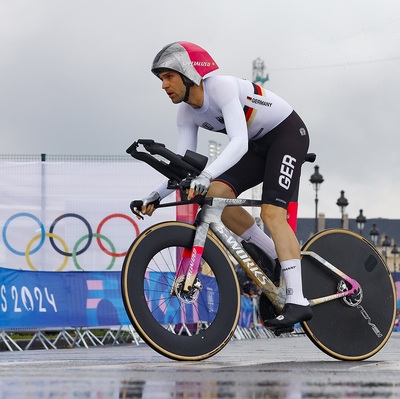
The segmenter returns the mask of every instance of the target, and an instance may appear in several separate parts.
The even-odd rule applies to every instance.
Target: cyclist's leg
[[[286,303],[282,314],[270,319],[264,321],[264,325],[268,327],[277,328],[289,326],[301,321],[308,320],[312,317],[312,311],[307,300],[303,294],[301,272],[300,251],[298,242],[293,231],[286,220],[286,210],[269,204],[262,206],[262,217],[275,243],[287,289]]]
[[[246,242],[251,242],[263,250],[272,259],[276,259],[277,255],[275,250],[275,246],[272,240],[256,223],[254,219],[244,208],[238,206],[225,208],[222,217],[222,221],[226,226],[243,240]],[[232,187],[224,182],[218,181],[214,181],[211,185],[210,189],[208,192],[207,196],[213,197],[230,198],[236,198],[236,195]]]
[[[256,223],[253,217],[243,208],[239,206],[225,207],[222,217],[222,220],[225,226],[241,238],[244,247],[246,242],[253,244],[269,256],[255,252],[249,252],[250,256],[267,272],[269,278],[275,282],[279,282],[280,276],[280,269],[276,268],[274,261],[277,257],[274,244],[272,240]],[[206,196],[221,198],[237,198],[233,189],[225,183],[217,181],[213,181]],[[243,270],[245,278],[241,280],[237,271],[242,293],[248,293],[249,288],[254,286],[254,284]],[[252,247],[245,247],[248,252]]]
[[[297,239],[291,227],[287,222],[287,213],[286,209],[269,204],[263,204],[261,210],[261,217],[276,244],[276,251],[281,262],[290,259],[300,259],[300,247]]]
[[[308,133],[304,124],[294,111],[290,116],[267,135],[269,150],[266,155],[264,180],[262,200],[264,204],[262,207],[261,216],[275,244],[282,270],[287,286],[287,293],[286,304],[282,314],[273,319],[264,321],[265,325],[271,327],[281,327],[312,318],[312,312],[307,300],[303,297],[301,273],[300,251],[298,241],[293,231],[286,220],[287,208],[292,197],[298,186],[301,168],[307,152],[309,143]]]
[[[254,219],[244,208],[237,206],[234,207],[227,207],[224,211],[222,216],[222,220],[225,225],[232,231],[239,236],[245,232],[249,228],[254,224]],[[225,183],[220,181],[213,181],[207,194],[208,197],[233,198],[232,199],[237,197],[232,187]]]
[[[249,147],[247,153],[243,156],[239,162],[212,182],[210,189],[207,195],[212,197],[235,198],[248,189],[254,187],[263,181],[265,165],[265,155],[257,153],[259,145],[253,141],[249,141]],[[256,224],[254,219],[244,208],[234,206],[225,208],[222,218],[223,223],[233,232],[246,242],[254,244],[260,248],[273,259],[277,258],[274,244],[270,237]]]

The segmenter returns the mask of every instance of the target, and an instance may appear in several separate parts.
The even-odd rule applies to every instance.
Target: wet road
[[[135,398],[157,399],[162,398],[250,398],[254,399],[269,398],[391,398],[400,397],[400,333],[394,333],[385,347],[372,358],[359,362],[347,362],[334,360],[320,351],[305,337],[278,338],[232,341],[218,354],[210,359],[200,362],[177,362],[162,357],[143,344],[139,346],[131,344],[112,346],[55,350],[32,350],[24,352],[0,352],[0,399],[23,398],[35,399],[82,398],[98,399]]]

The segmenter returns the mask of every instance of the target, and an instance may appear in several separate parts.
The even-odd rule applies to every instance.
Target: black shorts
[[[263,182],[262,197],[262,202],[266,204],[272,204],[287,209],[289,203],[297,193],[300,179],[301,168],[309,147],[309,137],[307,129],[300,117],[294,111],[287,118],[263,137],[257,140],[249,140],[249,147],[247,152],[238,163],[214,180],[223,182],[231,186],[237,197],[243,192]]]

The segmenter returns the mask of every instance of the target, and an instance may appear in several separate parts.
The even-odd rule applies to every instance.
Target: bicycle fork
[[[205,223],[200,223],[197,227],[195,236],[191,250],[186,248],[183,251],[176,273],[174,284],[172,285],[171,294],[181,297],[183,296],[187,297],[190,292],[194,292],[193,290],[199,291],[202,287],[201,283],[197,276],[200,270],[202,254],[203,254],[209,226]],[[182,292],[178,294],[178,290]]]
[[[181,260],[177,269],[176,278],[179,279],[185,278],[184,279],[183,291],[186,292],[190,290],[195,286],[196,278],[199,272],[201,264],[201,260],[204,249],[205,242],[207,237],[208,227],[205,223],[201,223],[197,227],[192,249],[185,249],[182,254]]]

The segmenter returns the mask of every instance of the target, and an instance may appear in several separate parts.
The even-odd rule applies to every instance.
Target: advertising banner
[[[61,273],[24,271],[0,268],[0,329],[67,327],[87,327],[125,325],[130,324],[122,302],[120,286],[120,272],[69,272]]]
[[[130,325],[122,300],[120,284],[121,272],[62,272],[64,273],[25,271],[0,268],[0,330],[50,328],[75,327],[99,327],[125,325]],[[187,304],[182,310],[180,301],[175,297],[175,307],[171,306],[165,308],[158,304],[163,303],[165,297],[169,296],[169,290],[164,283],[166,278],[164,273],[153,273],[147,281],[150,285],[144,289],[152,313],[159,323],[167,325],[174,316],[174,322],[196,323],[199,321],[212,322],[204,308],[212,309],[213,305],[218,303],[215,279],[207,276],[202,277],[203,289],[196,304]],[[242,310],[239,326],[246,327],[251,325],[252,308],[250,298],[242,297]],[[177,313],[182,317],[178,321],[176,318]]]

